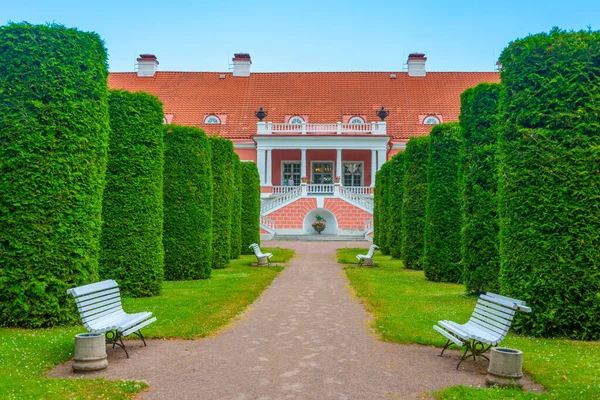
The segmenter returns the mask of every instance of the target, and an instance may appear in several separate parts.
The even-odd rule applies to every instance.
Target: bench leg
[[[129,358],[129,356],[122,339],[122,333],[117,331],[110,331],[106,333],[106,339],[107,343],[112,344],[114,349],[115,345],[117,345],[121,347],[125,352],[126,354],[126,358]]]
[[[145,339],[141,331],[142,330],[139,330],[135,332],[132,332],[136,335],[143,341],[144,345],[144,346],[148,346],[147,345],[145,341]]]
[[[471,357],[476,361],[476,357],[484,358],[489,361],[489,358],[483,354],[490,350],[490,348],[493,346],[491,345],[486,346],[483,342],[472,340],[474,341],[469,341],[465,342],[465,351],[462,356],[456,368],[457,370],[462,362],[467,359]]]
[[[444,353],[445,350],[449,348],[452,343],[452,341],[448,339],[442,350],[441,354],[438,356],[442,357]]]

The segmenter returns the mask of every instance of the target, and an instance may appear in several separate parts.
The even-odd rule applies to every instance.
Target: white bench
[[[264,265],[269,264],[269,266],[271,262],[270,259],[272,257],[272,253],[262,253],[258,244],[254,243],[249,246],[254,252],[257,259],[257,265]]]
[[[157,320],[150,312],[143,312],[132,314],[125,313],[122,307],[120,293],[117,282],[113,280],[107,280],[86,285],[66,290],[68,294],[72,295],[75,299],[83,324],[90,333],[106,333],[106,341],[114,346],[119,345],[125,352],[128,359],[128,353],[125,347],[122,338],[134,333],[141,338],[146,347],[146,342],[141,332],[142,328]]]
[[[474,311],[469,321],[464,324],[459,324],[455,322],[446,320],[438,321],[439,326],[433,325],[434,329],[448,339],[440,355],[453,343],[461,347],[465,346],[465,350],[457,367],[466,359],[470,357],[482,357],[488,359],[483,353],[487,352],[491,347],[496,346],[504,339],[510,328],[516,311],[531,312],[531,308],[526,306],[524,301],[511,298],[488,292],[479,297]]]
[[[374,251],[379,248],[378,247],[378,246],[374,244],[372,245],[371,245],[367,254],[366,255],[360,254],[359,253],[356,257],[358,260],[358,265],[361,266],[363,265],[368,266],[374,266],[373,262],[372,257],[373,259]]]

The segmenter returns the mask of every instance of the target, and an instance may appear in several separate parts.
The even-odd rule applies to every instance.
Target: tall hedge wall
[[[384,193],[384,189],[381,184],[382,176],[381,170],[376,172],[375,176],[374,199],[373,224],[373,242],[376,244],[380,244],[380,235],[381,229],[379,221],[380,221],[381,204],[382,194]]]
[[[394,155],[390,161],[390,170],[388,178],[388,194],[389,220],[387,225],[388,229],[388,234],[390,253],[393,258],[402,258],[402,207],[404,188],[404,151]]]
[[[447,123],[434,126],[430,133],[429,155],[427,173],[427,190],[423,268],[426,278],[433,281],[450,282],[462,282],[462,275],[460,243],[461,221],[461,209],[459,199],[459,184],[458,179],[459,157],[462,135],[459,123]]]
[[[242,205],[242,186],[243,186],[241,162],[239,156],[235,153],[233,153],[232,157],[234,177],[234,185],[233,200],[231,224],[231,244],[230,255],[231,259],[239,258],[241,251],[241,243]]]
[[[499,186],[498,190],[500,221],[500,286],[504,294],[525,300],[532,308],[532,314],[520,313],[516,323],[518,329],[536,335],[557,335],[581,339],[600,339],[600,172],[600,31],[565,32],[555,29],[548,34],[537,34],[514,42],[501,54],[503,90],[502,116],[503,130],[499,142]]]
[[[142,92],[134,93],[120,90],[109,92],[109,101],[110,127],[106,184],[102,206],[102,217],[103,221],[100,244],[100,279],[116,279],[124,296],[135,297],[159,295],[164,275],[163,222],[163,118],[164,114],[162,104],[156,97]]]
[[[210,137],[212,148],[213,190],[213,260],[212,267],[217,269],[221,268],[225,268],[229,265],[231,244],[231,231],[234,195],[233,145],[231,141],[220,137]]]
[[[377,222],[378,226],[373,226],[377,233],[377,242],[375,242],[379,247],[382,254],[389,255],[390,251],[388,238],[389,222],[388,215],[389,211],[387,203],[389,198],[388,191],[388,181],[390,166],[390,162],[386,162],[376,174],[376,192],[374,201],[377,202],[377,211],[378,215]]]
[[[402,251],[406,267],[410,269],[423,269],[423,263],[424,239],[425,217],[425,207],[427,195],[427,170],[429,139],[428,135],[423,137],[414,137],[409,140],[405,152],[405,164],[404,187],[402,210],[403,214],[402,223],[403,228],[402,237],[403,246]]]
[[[254,243],[260,243],[260,189],[260,179],[257,165],[253,162],[241,162],[242,180],[242,199],[241,248],[242,254],[253,254],[252,250],[247,247]]]
[[[213,194],[213,185],[211,141],[202,130],[194,127],[167,125],[165,131],[164,196],[164,235],[163,240],[165,251],[165,280],[189,280],[209,278],[211,273],[213,240],[212,232]]]
[[[461,243],[463,278],[468,293],[477,294],[489,291],[499,292],[498,275],[500,259],[498,249],[499,243],[497,205],[497,166],[496,159],[498,107],[500,84],[489,84],[485,83],[465,91],[461,97],[460,125],[463,131],[463,142],[461,162],[462,172],[462,220]]]
[[[104,189],[109,125],[108,121],[106,49],[98,34],[82,32],[57,25],[39,26],[23,23],[0,26],[0,306],[0,326],[19,326],[32,328],[67,324],[79,319],[71,300],[66,295],[66,289],[97,280],[102,194]]]

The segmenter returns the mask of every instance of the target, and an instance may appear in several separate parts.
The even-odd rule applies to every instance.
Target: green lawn
[[[125,310],[131,312],[150,310],[157,317],[157,321],[144,329],[145,336],[157,338],[197,338],[207,336],[227,324],[246,307],[254,301],[279,273],[283,269],[276,263],[286,263],[294,254],[291,249],[262,249],[274,253],[271,267],[250,267],[256,260],[255,256],[243,256],[239,259],[231,261],[230,267],[220,270],[213,270],[211,280],[164,282],[162,296],[139,299],[123,299]],[[60,398],[93,399],[99,398],[128,399],[146,387],[145,383],[130,381],[114,381],[102,379],[86,379],[82,380],[43,378],[42,374],[57,364],[65,361],[73,356],[73,336],[86,330],[82,327],[31,330],[7,328],[0,328],[0,399],[56,399]],[[146,351],[152,351],[151,345]]]
[[[401,261],[392,259],[376,251],[374,259],[378,268],[346,268],[347,275],[358,296],[374,317],[373,326],[385,341],[443,346],[445,339],[431,327],[442,318],[466,323],[473,310],[477,298],[465,296],[464,285],[431,282],[425,279],[423,272],[404,269]],[[531,338],[510,333],[501,345],[522,350],[524,354],[524,369],[550,392],[539,394],[524,393],[517,390],[496,390],[455,387],[437,393],[438,399],[527,399],[532,398],[589,399],[600,398],[600,342],[583,342],[570,340]],[[355,264],[356,254],[366,252],[366,249],[340,249],[338,253],[338,262],[345,264]]]

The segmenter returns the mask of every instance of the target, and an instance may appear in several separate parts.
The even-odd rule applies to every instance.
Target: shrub
[[[231,259],[239,258],[241,251],[241,235],[242,213],[242,190],[243,182],[242,177],[241,162],[239,156],[234,152],[232,156],[234,179],[232,212],[231,223],[231,244],[230,255]]]
[[[257,166],[254,162],[241,162],[242,180],[242,199],[241,248],[242,254],[253,254],[253,251],[248,247],[254,243],[260,243],[260,189],[260,179]]]
[[[231,141],[220,137],[210,137],[212,148],[213,190],[213,258],[212,267],[217,269],[220,268],[225,268],[229,265],[231,242],[231,224],[233,207],[234,187],[233,152],[233,145]]]
[[[382,254],[389,255],[388,234],[388,209],[387,205],[388,195],[388,180],[390,163],[386,162],[376,174],[376,189],[374,202],[377,202],[377,214],[378,212],[377,224],[379,224],[373,228],[377,231],[377,244]]]
[[[34,328],[72,323],[78,319],[73,302],[65,295],[68,288],[92,282],[98,279],[98,259],[102,194],[104,189],[109,125],[108,121],[106,49],[98,35],[56,25],[39,26],[24,23],[0,26],[0,171],[0,325]]]
[[[106,187],[102,204],[102,217],[103,221],[100,244],[100,279],[114,279],[118,282],[123,295],[135,297],[159,295],[164,275],[163,224],[163,120],[164,114],[161,102],[154,96],[142,92],[134,93],[121,90],[109,92],[109,104],[110,126]]]
[[[427,195],[427,171],[429,136],[411,138],[407,144],[404,159],[405,164],[404,187],[402,210],[403,214],[402,221],[403,230],[402,235],[402,252],[404,259],[406,268],[413,269],[423,269],[423,263],[424,235],[425,219],[425,207]]]
[[[209,278],[211,273],[213,239],[212,234],[213,194],[212,156],[210,140],[203,131],[194,127],[167,125],[165,129],[164,203],[165,214],[164,219],[165,280],[192,280]]]
[[[600,339],[600,265],[599,261],[600,247],[600,32],[566,32],[555,29],[548,34],[538,34],[513,42],[501,55],[503,88],[501,106],[503,130],[499,140],[499,179],[498,196],[500,220],[500,286],[504,294],[525,300],[532,307],[533,313],[516,317],[516,329],[535,335],[557,335],[580,339]]]
[[[489,84],[485,83],[467,90],[461,95],[461,106],[460,123],[463,130],[463,142],[461,162],[462,176],[462,220],[461,243],[463,278],[468,293],[477,294],[489,291],[498,293],[498,282],[499,259],[498,246],[498,222],[496,194],[497,190],[497,166],[495,158],[497,137],[498,107],[500,84]]]
[[[389,196],[387,204],[388,204],[389,212],[387,227],[388,227],[388,242],[390,253],[393,258],[402,258],[402,207],[404,187],[404,151],[395,155],[389,162],[391,163],[388,179],[388,187],[387,192]]]
[[[446,282],[461,282],[462,276],[460,242],[461,218],[461,211],[459,201],[459,184],[458,179],[459,151],[461,144],[461,131],[459,123],[447,123],[434,126],[430,133],[429,154],[427,173],[427,188],[423,267],[425,275],[428,280]]]

